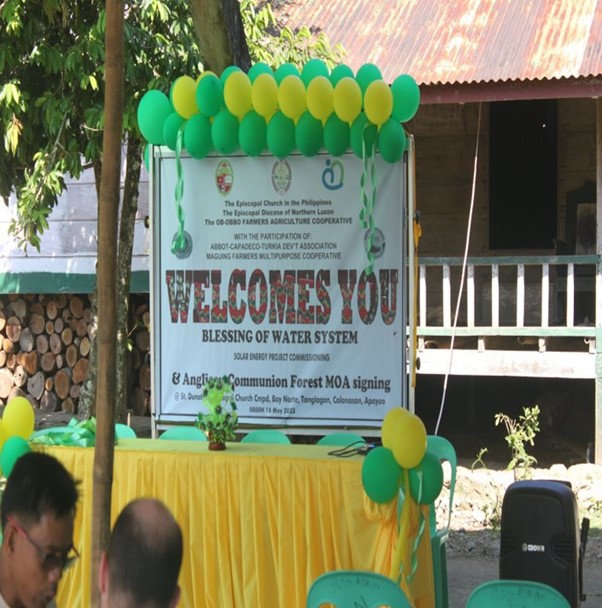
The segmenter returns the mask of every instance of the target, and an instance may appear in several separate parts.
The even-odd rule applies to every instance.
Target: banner
[[[235,395],[241,422],[277,426],[379,426],[387,410],[404,402],[407,389],[405,356],[407,279],[405,272],[406,231],[404,163],[389,164],[376,157],[372,173],[362,179],[363,162],[352,154],[336,158],[327,155],[253,158],[248,156],[208,157],[202,160],[182,157],[180,170],[172,152],[156,147],[153,163],[153,234],[151,291],[153,319],[153,413],[158,422],[194,419],[203,409],[201,388],[208,377],[228,375],[235,386]],[[371,216],[367,218],[362,201],[368,188],[375,191]],[[181,193],[181,206],[175,197],[178,188]]]

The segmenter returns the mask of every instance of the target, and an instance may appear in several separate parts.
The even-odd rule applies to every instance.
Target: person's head
[[[78,495],[75,481],[59,461],[47,454],[32,452],[24,455],[17,460],[7,481],[0,508],[0,523],[4,534],[0,553],[2,580],[1,594],[11,606],[22,606],[26,608],[45,607],[56,594],[58,584],[64,569],[78,556],[73,544],[73,533],[75,512]]]
[[[163,503],[155,499],[137,499],[127,505],[119,515],[113,528],[106,553],[102,556],[99,575],[99,586],[102,606],[148,608],[166,608],[176,606],[180,595],[180,590],[177,582],[182,561],[183,541],[181,529],[171,513]]]

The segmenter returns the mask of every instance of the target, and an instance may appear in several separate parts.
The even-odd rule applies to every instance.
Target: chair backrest
[[[466,608],[570,608],[570,604],[566,598],[554,588],[538,582],[518,580],[494,580],[482,584],[471,593]]]
[[[201,441],[207,441],[207,438],[203,432],[196,427],[188,426],[182,426],[178,427],[171,427],[165,430],[158,438],[162,440],[178,440]]]
[[[437,456],[441,462],[449,462],[451,469],[451,476],[449,494],[448,519],[447,524],[444,529],[447,533],[450,525],[456,479],[457,471],[457,456],[454,448],[450,441],[443,437],[430,434],[427,438],[427,449]],[[436,526],[435,509],[433,504],[430,510],[430,527],[431,533],[436,532]]]
[[[118,439],[137,438],[136,431],[135,433],[134,429],[127,425],[122,423],[115,423],[115,437]]]
[[[391,579],[377,573],[362,571],[341,570],[326,573],[317,578],[311,586],[307,597],[306,608],[318,608],[324,604],[328,603],[333,605],[337,608],[374,608],[385,606],[392,608],[410,608],[410,605],[401,588]]]
[[[324,436],[317,441],[317,445],[337,446],[346,447],[344,446],[360,447],[366,442],[362,437],[355,433],[339,432],[335,432]]]
[[[240,443],[260,443],[283,444],[290,444],[291,442],[288,436],[284,433],[276,429],[261,429],[259,430],[254,430],[243,436]]]

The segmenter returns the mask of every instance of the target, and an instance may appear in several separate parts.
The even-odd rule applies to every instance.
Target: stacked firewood
[[[89,357],[94,328],[92,308],[88,296],[72,294],[50,295],[14,295],[0,296],[0,404],[4,404],[15,396],[25,396],[37,408],[49,411],[61,411],[76,414],[80,390],[88,372]],[[135,414],[140,415],[147,413],[150,392],[148,303],[140,303],[136,305],[134,329],[131,334],[133,345],[131,350],[132,406]]]

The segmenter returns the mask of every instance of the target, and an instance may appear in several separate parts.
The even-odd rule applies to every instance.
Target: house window
[[[556,236],[557,206],[557,108],[555,100],[496,102],[490,105],[489,241],[491,249],[551,249]]]

